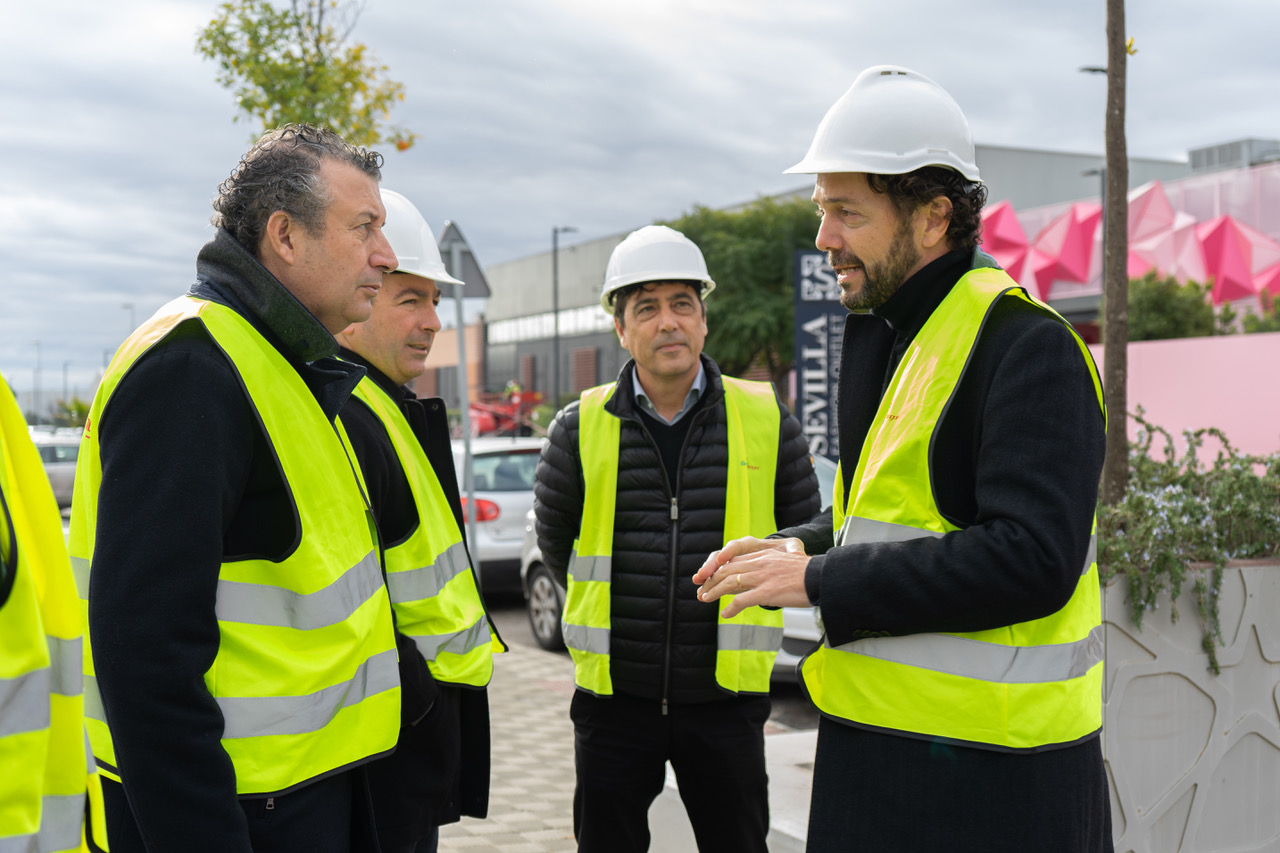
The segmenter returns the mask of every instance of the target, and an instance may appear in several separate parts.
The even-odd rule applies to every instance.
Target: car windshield
[[[38,448],[42,461],[46,463],[63,462],[76,462],[79,446],[75,444],[41,444]]]
[[[516,451],[497,453],[488,453],[474,456],[472,461],[474,482],[477,491],[515,492],[532,490],[540,454],[536,448],[528,451]]]

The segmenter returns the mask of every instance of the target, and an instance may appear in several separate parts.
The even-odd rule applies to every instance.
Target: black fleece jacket
[[[1074,592],[1090,538],[1105,444],[1104,420],[1084,357],[1068,327],[1023,300],[1001,298],[988,317],[971,358],[935,434],[930,467],[934,497],[943,516],[962,529],[943,538],[832,547],[832,519],[828,512],[808,525],[778,534],[800,536],[813,558],[805,577],[810,600],[821,606],[824,627],[833,646],[881,632],[889,635],[986,630],[1043,617],[1061,608]],[[843,478],[847,487],[884,389],[908,344],[972,262],[969,256],[951,252],[920,270],[874,313],[847,317],[843,344],[838,411]]]
[[[673,495],[658,447],[635,400],[632,379],[635,362],[629,361],[620,371],[617,390],[605,408],[621,421],[618,482],[612,558],[610,660],[614,691],[642,698],[677,703],[714,701],[727,697],[714,678],[718,610],[697,600],[691,577],[710,553],[722,546],[728,453],[723,383],[717,365],[703,354],[707,385],[696,407],[684,416],[689,422]],[[583,503],[583,483],[579,447],[579,402],[573,402],[555,417],[539,464],[535,486],[536,531],[545,562],[564,584],[573,543],[579,532]],[[798,523],[818,510],[820,500],[808,448],[797,420],[779,403],[780,430],[775,491],[775,520],[780,528]],[[678,520],[671,520],[673,498],[678,509]]]
[[[141,357],[122,379],[95,428],[101,450],[102,472],[88,614],[99,691],[112,733],[125,793],[143,839],[152,851],[250,853],[246,816],[237,799],[234,768],[220,742],[224,718],[202,680],[219,650],[215,605],[220,563],[240,557],[280,558],[293,548],[299,524],[271,447],[231,364],[198,322],[185,322]],[[332,421],[365,370],[335,358],[336,341],[311,313],[226,232],[221,230],[200,251],[191,295],[224,304],[241,314],[285,357],[315,395],[317,404]]]

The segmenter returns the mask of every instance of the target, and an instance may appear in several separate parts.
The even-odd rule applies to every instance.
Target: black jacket
[[[1020,299],[1001,299],[989,315],[974,352],[935,435],[930,467],[934,495],[942,515],[965,531],[963,535],[833,548],[829,512],[804,528],[781,533],[800,536],[813,555],[805,581],[812,601],[821,605],[824,627],[836,646],[877,631],[893,635],[984,630],[1040,618],[1060,609],[1074,592],[1089,542],[1105,445],[1104,421],[1084,357],[1068,328]],[[847,487],[883,392],[907,345],[971,263],[968,257],[952,252],[919,271],[873,314],[848,316],[843,340],[838,408],[842,473]]]
[[[839,645],[878,631],[896,635],[984,630],[1038,618],[1062,608],[1075,589],[1089,541],[1105,444],[1104,422],[1083,354],[1064,325],[1018,299],[1001,299],[989,316],[964,374],[935,433],[930,468],[935,500],[943,515],[963,530],[940,539],[833,547],[830,511],[809,525],[779,533],[800,536],[812,555],[805,582],[811,599],[820,605],[829,642]],[[811,816],[824,831],[810,842],[811,849],[927,850],[942,849],[1110,851],[1110,803],[1099,739],[1031,755],[961,747],[842,725],[822,720]],[[843,345],[838,406],[842,471],[847,486],[885,387],[907,346],[971,263],[970,257],[952,252],[919,271],[873,314],[848,316]]]
[[[413,641],[397,632],[402,688],[402,730],[395,754],[369,764],[368,772],[374,796],[377,825],[384,834],[421,836],[429,827],[459,820],[460,815],[484,817],[487,812],[490,763],[487,691],[437,683]],[[384,425],[369,407],[353,395],[340,414],[362,469],[384,550],[402,542],[416,530],[420,522],[409,481]],[[344,348],[340,350],[342,358],[365,367],[370,378],[398,404],[423,449],[450,506],[459,530],[465,532],[444,402],[438,398],[420,400],[407,388],[398,385],[360,355]]]
[[[202,680],[219,650],[215,601],[221,562],[247,556],[283,557],[293,546],[299,524],[270,445],[231,364],[197,321],[182,324],[130,367],[94,428],[100,445],[102,472],[88,614],[98,685],[113,738],[129,806],[122,814],[133,818],[151,850],[220,853],[251,850],[248,817],[236,798],[234,767],[220,743],[224,718]],[[200,250],[192,295],[226,305],[245,317],[296,369],[327,416],[333,420],[365,370],[333,358],[337,343],[316,318],[224,230]]]
[[[719,369],[705,354],[706,388],[696,407],[683,417],[691,421],[680,461],[676,494],[679,520],[671,521],[672,492],[659,450],[636,404],[632,384],[634,361],[621,368],[616,391],[605,409],[622,420],[611,582],[611,674],[615,691],[647,699],[705,703],[726,697],[714,678],[718,608],[697,601],[691,577],[710,553],[722,546],[728,454],[724,392]],[[535,490],[536,530],[544,561],[563,584],[582,513],[583,485],[579,448],[579,402],[573,402],[555,417],[538,469]],[[812,517],[820,501],[808,448],[797,420],[779,404],[780,430],[775,495],[775,520],[781,528]]]

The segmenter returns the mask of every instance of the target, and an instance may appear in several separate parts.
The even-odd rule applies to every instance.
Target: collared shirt
[[[673,425],[688,413],[695,405],[705,388],[706,379],[704,366],[699,362],[699,370],[688,393],[681,409],[669,420],[659,413],[643,389],[638,376],[638,369],[633,372],[633,388],[635,399],[645,412],[663,423]]]

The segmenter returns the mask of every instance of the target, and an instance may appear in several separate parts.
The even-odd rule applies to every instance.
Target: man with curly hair
[[[802,684],[821,712],[808,835],[808,851],[1048,851],[1096,853],[1112,850],[1108,785],[1101,752],[1102,630],[1093,525],[1106,434],[1098,373],[1082,340],[1062,317],[1024,291],[977,248],[984,197],[967,120],[954,100],[931,79],[908,69],[881,65],[863,72],[822,121],[806,158],[788,172],[816,173],[817,247],[826,251],[850,313],[845,327],[839,392],[840,466],[830,513],[768,539],[738,539],[710,556],[695,578],[705,602],[734,592],[725,614],[749,605],[819,606],[825,637],[800,666]]]
[[[350,146],[330,131],[292,124],[263,135],[220,188],[214,203],[216,233],[197,255],[195,284],[134,331],[109,365],[93,404],[79,457],[70,546],[81,597],[87,599],[89,652],[85,660],[86,727],[102,775],[112,853],[376,850],[363,765],[393,748],[399,725],[399,681],[392,618],[366,498],[337,414],[366,371],[337,358],[336,332],[370,316],[371,301],[397,260],[381,229],[386,215],[379,193],[381,155]]]

